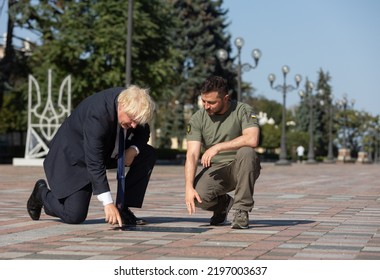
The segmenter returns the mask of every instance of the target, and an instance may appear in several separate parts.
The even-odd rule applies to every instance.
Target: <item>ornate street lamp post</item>
[[[352,150],[348,149],[347,142],[347,117],[348,119],[347,113],[347,109],[353,108],[355,101],[356,100],[352,100],[350,105],[347,96],[347,94],[344,94],[342,99],[337,101],[338,107],[343,110],[343,122],[344,120],[343,127],[343,144],[342,148],[339,149],[338,160],[343,162],[350,161],[351,159],[351,151]]]
[[[133,0],[129,0],[128,3],[128,13],[127,32],[126,52],[126,78],[125,82],[127,88],[131,83],[131,55],[132,47],[133,19]]]
[[[313,96],[312,91],[314,87],[313,83],[307,80],[306,85],[306,93],[302,90],[298,91],[301,98],[305,98],[309,103],[309,142],[308,155],[308,159],[305,163],[316,163],[315,159],[313,158],[315,157],[314,150],[314,120],[313,115],[315,99],[315,96]]]
[[[375,128],[376,133],[375,136],[375,163],[380,163],[380,151],[379,147],[380,135],[380,126],[378,123]]]
[[[248,63],[243,63],[242,65],[241,58],[241,51],[244,44],[244,39],[240,37],[239,37],[235,39],[234,43],[237,48],[238,52],[237,76],[238,81],[238,85],[237,100],[240,101],[242,100],[242,92],[241,88],[242,84],[242,72],[245,71],[249,71],[256,68],[258,64],[259,60],[261,56],[261,51],[258,49],[254,49],[251,54],[254,60],[255,64],[253,65],[252,65]],[[217,56],[218,58],[221,62],[225,62],[227,60],[228,56],[228,55],[227,51],[223,49],[219,49],[217,52]]]
[[[370,163],[378,163],[378,155],[379,149],[378,145],[379,137],[379,128],[378,120],[374,121],[370,121],[368,125],[365,125],[365,129],[367,130],[368,147],[368,151],[367,162]]]
[[[372,138],[373,139],[375,135],[375,132],[373,128],[368,129],[370,130],[369,136],[368,151],[368,155],[367,159],[369,163],[372,163],[373,161],[372,152],[373,152],[372,150],[373,142]]]
[[[280,154],[279,161],[276,162],[277,165],[288,165],[291,163],[287,160],[286,143],[286,127],[285,129],[286,123],[286,93],[294,90],[298,88],[300,83],[302,79],[301,75],[297,74],[295,77],[296,87],[289,85],[286,84],[286,77],[290,70],[288,66],[284,66],[282,67],[283,79],[283,84],[281,85],[272,86],[276,78],[274,74],[269,74],[268,79],[270,83],[271,88],[283,93],[283,100],[282,121],[281,144],[281,149]]]

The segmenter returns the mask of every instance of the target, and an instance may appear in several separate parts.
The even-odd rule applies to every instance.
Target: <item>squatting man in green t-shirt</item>
[[[259,127],[257,118],[250,106],[244,103],[234,101],[229,99],[227,80],[217,76],[212,76],[205,81],[201,88],[201,99],[204,106],[192,116],[187,127],[187,151],[185,167],[185,174],[186,186],[185,197],[187,209],[190,215],[195,213],[195,207],[214,212],[210,220],[210,225],[224,225],[229,211],[232,207],[235,211],[231,227],[237,229],[245,229],[249,227],[249,213],[255,204],[253,198],[255,181],[259,176],[261,167],[259,159],[254,149],[259,144]],[[200,156],[203,169],[196,176],[198,161]],[[234,191],[233,199],[228,193]],[[200,151],[204,149],[202,156]]]

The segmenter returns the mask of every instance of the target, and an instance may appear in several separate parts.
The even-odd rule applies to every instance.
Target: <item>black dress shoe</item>
[[[147,223],[146,220],[139,218],[137,218],[131,210],[127,207],[120,210],[119,210],[123,225],[144,225]]]
[[[28,200],[27,203],[27,210],[30,217],[34,220],[39,220],[40,217],[43,204],[39,197],[39,193],[43,188],[47,188],[47,185],[45,180],[41,179],[36,182],[36,183],[31,195]]]

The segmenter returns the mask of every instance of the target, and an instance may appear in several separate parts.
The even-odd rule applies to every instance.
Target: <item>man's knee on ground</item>
[[[61,220],[64,220],[62,221],[68,224],[78,224],[82,223],[86,220],[87,214],[83,215],[76,215],[68,216]]]
[[[156,149],[149,145],[144,145],[141,150],[139,155],[140,155],[139,159],[150,162],[155,163],[157,159],[157,154]]]

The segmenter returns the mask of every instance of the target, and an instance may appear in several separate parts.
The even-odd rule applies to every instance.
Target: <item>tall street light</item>
[[[126,52],[126,78],[125,82],[127,88],[131,83],[131,57],[132,43],[133,23],[133,0],[129,0],[128,3],[128,12],[127,29],[127,33]]]
[[[375,125],[375,138],[374,136],[375,144],[374,162],[375,163],[379,164],[380,162],[380,150],[379,146],[380,138],[380,116],[379,114],[376,118]]]
[[[243,63],[242,65],[241,58],[241,51],[244,44],[244,39],[240,37],[239,37],[235,39],[234,43],[237,48],[238,52],[238,60],[237,71],[238,85],[237,100],[240,101],[242,100],[242,92],[241,88],[242,84],[242,72],[245,71],[249,71],[256,68],[258,64],[259,60],[261,56],[261,51],[258,49],[254,49],[251,54],[254,60],[255,64],[253,65],[252,65],[248,63]],[[218,58],[221,62],[225,62],[227,60],[228,56],[228,55],[227,51],[223,49],[219,49],[217,52],[217,56]]]
[[[288,165],[291,163],[287,160],[286,143],[286,127],[285,129],[286,123],[286,93],[294,90],[298,88],[300,83],[302,79],[301,75],[297,74],[295,76],[296,87],[289,85],[286,84],[286,77],[290,70],[288,66],[286,66],[286,65],[282,67],[283,79],[283,84],[281,85],[272,86],[276,78],[274,74],[269,74],[268,79],[270,83],[271,88],[283,93],[283,100],[282,121],[281,144],[281,150],[280,154],[279,161],[276,162],[277,165]]]
[[[315,157],[314,150],[314,120],[313,115],[315,99],[315,96],[313,96],[312,91],[314,87],[313,83],[307,80],[306,85],[306,93],[302,90],[298,91],[301,98],[305,98],[309,103],[309,141],[308,156],[308,160],[305,162],[311,164],[317,163],[316,162],[314,158]]]
[[[320,104],[328,114],[328,151],[327,158],[323,161],[326,163],[335,163],[333,152],[333,134],[332,136],[333,120],[334,109],[333,102],[333,96],[330,96],[328,100],[328,104],[325,105],[323,100],[320,101]],[[322,95],[324,94],[324,90],[320,89],[318,94]]]
[[[373,151],[372,147],[373,145],[373,138],[374,138],[376,134],[375,135],[375,131],[371,126],[369,129],[369,136],[368,151],[368,155],[367,159],[369,163],[372,163],[373,161],[372,153]]]
[[[339,149],[338,156],[338,161],[342,161],[343,163],[351,160],[351,151],[352,150],[348,149],[347,142],[347,133],[346,135],[347,129],[347,121],[348,117],[347,114],[347,110],[353,108],[355,101],[356,100],[352,100],[350,103],[348,100],[347,93],[343,94],[343,98],[337,101],[338,106],[342,111],[343,109],[343,122],[344,120],[343,127],[343,144],[342,148]]]
[[[379,162],[380,164],[380,151],[379,147],[380,137],[380,129],[379,120],[378,118],[378,123],[376,124],[375,131],[376,131],[375,138],[375,158],[374,162],[378,164]]]
[[[364,125],[364,127],[367,133],[368,145],[368,151],[367,162],[370,163],[377,163],[378,145],[378,141],[379,125],[377,121],[378,120],[373,120]]]

